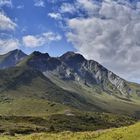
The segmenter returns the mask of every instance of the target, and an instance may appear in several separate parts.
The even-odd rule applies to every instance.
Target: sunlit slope
[[[40,72],[30,68],[22,67],[12,68],[0,70],[0,107],[0,114],[5,115],[9,114],[14,115],[34,115],[32,116],[48,114],[58,111],[59,112],[62,110],[63,113],[64,108],[69,108],[65,106],[67,106],[86,111],[110,112],[113,113],[118,114],[131,115],[139,117],[140,111],[140,105],[139,100],[135,100],[133,97],[129,99],[113,95],[108,94],[104,91],[103,91],[97,86],[92,87],[88,87],[85,85],[70,81],[64,81],[56,77],[51,75],[46,77]],[[57,103],[56,106],[51,107],[48,101]]]
[[[45,77],[49,79],[58,86],[67,91],[76,93],[80,97],[84,97],[85,101],[86,101],[85,104],[90,104],[88,108],[86,108],[86,110],[91,111],[95,111],[108,112],[126,115],[136,116],[136,117],[140,118],[140,96],[139,98],[140,92],[139,94],[140,87],[139,85],[133,86],[132,87],[133,83],[130,83],[121,78],[108,70],[98,63],[94,61],[90,61],[85,59],[82,55],[73,53],[74,52],[69,52],[65,54],[58,58],[54,58],[49,56],[47,53],[43,54],[39,52],[33,52],[32,54],[27,57],[17,65],[19,66],[23,66],[23,67],[27,66],[31,68],[35,69],[43,73]]]
[[[66,81],[62,80],[56,76],[52,74],[48,74],[47,77],[52,80],[55,84],[64,89],[66,89],[70,91],[71,92],[75,92],[81,94],[79,95],[83,95],[88,101],[90,99],[94,105],[106,112],[110,112],[120,114],[137,116],[139,119],[140,115],[140,101],[139,94],[138,92],[140,88],[139,85],[135,85],[135,87],[134,88],[133,83],[129,83],[129,85],[133,86],[133,89],[135,89],[131,95],[129,96],[132,96],[128,98],[122,95],[116,94],[115,95],[115,91],[111,94],[107,93],[107,92],[97,85],[96,87],[96,85],[89,87],[83,84],[81,84],[75,81]]]
[[[119,115],[107,114],[103,113],[101,108],[96,105],[88,96],[83,94],[77,93],[73,91],[68,91],[62,88],[55,84],[40,72],[30,68],[26,67],[14,67],[16,68],[11,68],[3,70],[0,70],[0,114],[2,118],[0,118],[0,129],[1,133],[9,132],[21,134],[28,134],[34,132],[44,132],[48,131],[52,124],[56,131],[87,131],[91,130],[104,129],[112,127],[118,127],[128,125],[134,123],[133,119],[123,116]],[[36,121],[26,121],[26,117],[30,116],[29,120],[36,120]],[[7,122],[3,121],[3,117],[9,118]],[[35,124],[38,122],[38,118],[35,117],[39,117],[42,123]],[[92,111],[97,111],[101,113],[94,113]],[[20,122],[22,121],[24,117],[24,121]],[[87,111],[90,111],[88,114]]]
[[[41,114],[45,113],[44,110],[45,106],[46,108],[46,114],[49,110],[47,101],[54,102],[59,106],[57,110],[61,110],[63,107],[68,106],[73,107],[79,109],[87,109],[91,106],[94,111],[94,104],[92,104],[88,101],[81,95],[81,96],[76,93],[67,91],[63,89],[56,85],[43,75],[42,73],[32,69],[26,68],[9,68],[11,69],[0,70],[0,105],[0,114],[4,115],[10,113],[14,115],[30,115]],[[55,109],[54,112],[56,113]]]
[[[128,127],[124,127],[116,129],[111,129],[103,131],[102,130],[98,131],[88,132],[80,132],[76,133],[70,132],[52,133],[46,133],[34,134],[26,136],[20,136],[14,137],[2,136],[1,135],[0,140],[18,140],[16,139],[23,140],[140,140],[140,123],[138,123],[136,124]]]

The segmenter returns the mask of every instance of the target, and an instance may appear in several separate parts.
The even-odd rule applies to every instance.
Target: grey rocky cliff
[[[32,68],[33,68],[42,72],[46,76],[50,73],[57,76],[58,77],[63,80],[70,80],[85,84],[92,87],[97,86],[99,86],[104,90],[110,93],[114,90],[117,90],[121,93],[119,94],[128,95],[129,88],[127,87],[126,82],[125,80],[116,75],[112,72],[108,70],[97,62],[93,60],[86,60],[82,55],[72,52],[68,52],[63,55],[60,57],[50,57],[49,54],[45,53],[41,53],[36,51],[31,54],[32,55],[26,56],[25,54],[18,50],[11,52],[6,56],[9,56],[5,59],[4,63],[0,63],[1,68],[9,67],[15,65],[24,58],[24,63]]]
[[[61,78],[65,80],[74,80],[76,81],[84,84],[86,80],[86,84],[90,86],[99,85],[104,89],[102,90],[106,90],[110,91],[110,88],[108,85],[111,85],[113,89],[111,89],[111,90],[115,90],[115,89],[119,90],[120,93],[124,95],[128,95],[128,88],[126,85],[125,80],[116,75],[112,72],[108,70],[101,65],[95,61],[91,60],[86,60],[82,55],[71,52],[69,52],[58,58],[56,58],[56,61],[60,60],[58,61],[62,62],[57,65],[57,66],[51,73],[54,71],[54,73],[58,75]]]

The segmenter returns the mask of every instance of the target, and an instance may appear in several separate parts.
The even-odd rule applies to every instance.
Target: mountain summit
[[[14,50],[6,54],[2,55],[0,55],[0,69],[9,68],[7,67],[15,66],[19,61],[23,60],[23,57],[24,59],[27,55],[23,52],[21,50],[15,49],[17,50]]]
[[[112,91],[115,90],[120,94],[129,95],[130,90],[128,86],[127,88],[126,82],[125,80],[116,75],[112,72],[108,70],[94,60],[87,60],[80,54],[72,52],[68,52],[59,57],[50,57],[48,53],[33,52],[32,54],[26,57],[23,61],[17,65],[22,67],[24,61],[24,66],[25,65],[42,72],[42,73],[48,77],[50,75],[57,75],[61,80],[65,80],[69,81],[71,80],[76,82],[80,84],[84,84],[90,87],[96,86],[100,86],[102,89],[102,90],[106,91],[111,94]]]
[[[4,55],[0,56],[1,59],[0,64],[2,70],[0,71],[1,75],[0,84],[0,91],[2,96],[6,91],[6,94],[11,93],[18,96],[20,95],[16,93],[21,93],[20,96],[26,96],[47,99],[47,100],[70,106],[80,110],[97,111],[101,111],[108,112],[125,114],[129,115],[132,114],[140,117],[139,110],[140,112],[140,107],[138,103],[140,99],[140,85],[132,83],[127,81],[108,70],[97,62],[93,60],[87,60],[80,54],[72,52],[68,52],[59,57],[52,57],[47,53],[42,53],[36,51],[29,55],[24,54],[21,50],[15,50]]]

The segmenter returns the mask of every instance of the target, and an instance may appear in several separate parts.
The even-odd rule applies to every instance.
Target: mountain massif
[[[6,116],[10,115],[15,116],[18,121],[18,117],[24,117],[25,121],[32,125],[26,126],[26,130],[34,124],[40,131],[42,130],[46,131],[46,126],[51,125],[58,130],[92,130],[100,128],[120,126],[125,124],[129,124],[133,122],[133,119],[140,118],[140,85],[126,81],[104,67],[97,62],[93,60],[87,60],[80,54],[72,52],[68,52],[59,57],[52,57],[47,53],[42,53],[36,51],[29,55],[27,55],[20,50],[16,50],[0,56],[0,114]],[[12,124],[15,120],[15,118],[12,118]],[[38,119],[38,123],[33,120]],[[9,128],[13,130],[13,127],[9,126]],[[35,129],[31,129],[32,132]],[[50,126],[51,129],[55,129],[53,128]],[[125,120],[130,120],[128,122]]]
[[[0,69],[8,68],[9,67],[14,66],[25,57],[28,56],[20,50],[15,50],[13,51],[12,51],[6,54],[2,55],[0,55]]]

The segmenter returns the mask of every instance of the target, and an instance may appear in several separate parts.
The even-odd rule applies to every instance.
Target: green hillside
[[[103,84],[96,84],[90,85],[86,82],[73,80],[74,79],[67,79],[69,71],[69,69],[66,64],[65,64],[56,58],[52,58],[47,54],[43,54],[36,52],[27,58],[31,60],[29,61],[32,66],[28,66],[26,60],[21,61],[18,66],[0,70],[0,135],[19,135],[46,132],[48,136],[54,133],[52,137],[57,133],[61,136],[63,131],[64,136],[68,133],[65,131],[70,131],[69,134],[76,135],[81,133],[87,131],[103,130],[111,128],[116,128],[129,125],[135,123],[140,116],[139,86],[133,83],[127,83],[133,90],[128,96],[121,94],[121,92],[111,84],[106,84],[104,89]],[[46,133],[42,135],[46,137]],[[73,132],[80,132],[78,133],[71,133]],[[49,69],[49,70],[44,72],[43,71]],[[78,56],[78,62],[79,60],[79,54]],[[71,73],[75,75],[75,72]],[[81,62],[81,56],[80,59]]]
[[[20,135],[14,136],[2,136],[1,135],[0,140],[33,140],[140,140],[140,132],[139,134],[140,127],[140,123],[138,123],[136,124],[128,127],[124,127],[115,129],[101,130],[97,131],[79,132],[69,132],[53,133],[45,133],[35,134],[24,136]]]
[[[110,94],[101,88],[99,84],[99,86],[97,85],[90,86],[90,87],[81,83],[79,83],[75,81],[65,81],[61,79],[53,74],[48,74],[47,77],[52,80],[55,84],[64,89],[66,89],[71,92],[75,92],[81,94],[79,95],[83,95],[86,99],[91,101],[94,105],[98,107],[98,109],[102,109],[105,112],[112,112],[112,113],[128,115],[134,116],[140,118],[140,99],[139,95],[140,93],[137,91],[140,91],[140,86],[137,84],[132,83],[128,83],[133,89],[132,93],[129,98],[125,96],[117,93],[115,93],[115,90]]]
[[[91,106],[92,106],[94,110],[94,105],[87,101],[85,99],[81,94],[81,96],[76,93],[64,90],[53,83],[48,79],[41,73],[37,71],[32,69],[26,68],[20,67],[22,68],[12,68],[0,71],[0,92],[2,97],[1,98],[2,102],[4,101],[2,100],[7,100],[7,102],[13,103],[18,102],[22,98],[34,99],[43,100],[45,101],[48,100],[52,102],[61,103],[63,106],[68,105],[72,107],[74,107],[78,109],[85,109],[85,110]],[[25,111],[24,114],[28,115]]]
[[[0,114],[5,115],[9,114],[14,115],[18,115],[29,116],[27,115],[36,116],[40,116],[48,114],[55,112],[55,113],[60,112],[68,108],[76,109],[84,111],[108,112],[116,114],[121,114],[134,116],[139,117],[140,106],[140,102],[134,98],[126,99],[125,97],[119,96],[110,95],[103,91],[97,86],[91,87],[87,87],[86,85],[82,85],[76,82],[70,81],[65,81],[61,80],[55,76],[49,75],[51,76],[46,77],[40,72],[27,67],[14,67],[16,68],[11,68],[3,70],[0,70]],[[50,108],[50,104],[53,104],[54,101],[56,105]]]
[[[80,94],[76,92],[72,91],[68,91],[58,86],[51,81],[47,78],[40,72],[26,67],[14,67],[16,68],[11,68],[3,70],[0,70],[0,117],[0,133],[17,134],[26,134],[35,132],[58,131],[87,131],[91,130],[104,129],[112,127],[118,127],[128,125],[134,123],[136,120],[133,118],[125,116],[106,113],[103,113],[101,109],[91,101],[87,94]],[[98,113],[92,112],[94,111],[98,111]]]
[[[117,129],[112,129],[104,131],[92,132],[75,133],[67,132],[56,134],[37,134],[21,138],[21,140],[46,140],[44,139],[55,140],[53,139],[57,140],[61,139],[74,140],[80,140],[78,139],[83,140],[140,140],[140,132],[139,134],[140,127],[140,123],[127,127],[125,127]]]
[[[50,57],[47,53],[33,52],[33,53],[17,64],[17,66],[28,67],[40,71],[46,77],[56,85],[62,89],[73,94],[71,95],[78,100],[73,99],[71,100],[72,106],[78,109],[89,111],[104,112],[109,112],[117,114],[130,115],[134,117],[140,118],[140,86],[126,81],[108,70],[98,63],[94,61],[87,60],[81,55],[73,52],[69,52],[65,54],[58,58]],[[53,99],[61,99],[61,103],[65,100],[60,96],[53,96]],[[53,89],[48,89],[51,90]]]
[[[67,110],[73,110],[80,109],[84,109],[86,110],[90,105],[84,98],[84,97],[78,95],[77,93],[71,92],[64,90],[53,83],[39,72],[35,70],[23,67],[19,67],[17,68],[13,68],[2,70],[0,72],[0,114],[5,116],[9,116],[9,114],[15,116],[42,116],[40,117],[47,116],[53,114],[59,114],[63,113]]]

